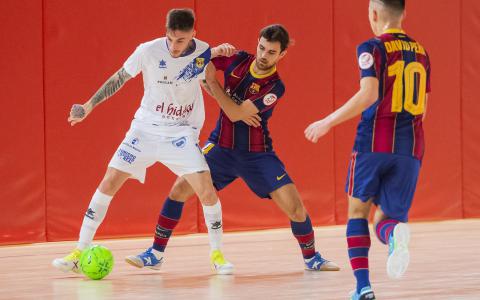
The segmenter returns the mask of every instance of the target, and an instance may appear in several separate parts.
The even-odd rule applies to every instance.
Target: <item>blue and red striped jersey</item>
[[[424,134],[422,124],[423,114],[425,110],[426,94],[430,92],[430,61],[427,53],[422,45],[407,35],[402,30],[395,29],[387,31],[382,35],[369,40],[359,45],[357,50],[357,54],[361,77],[376,77],[379,81],[379,98],[375,103],[363,112],[357,131],[354,150],[360,152],[380,152],[411,156],[421,160],[424,154]]]
[[[273,110],[276,105],[285,92],[285,87],[278,74],[275,67],[268,74],[262,75],[256,74],[253,69],[255,61],[255,56],[242,51],[230,57],[217,57],[211,60],[218,70],[224,71],[224,90],[237,104],[241,104],[245,100],[250,99],[259,111],[259,115],[262,119],[261,126],[256,128],[248,125],[242,121],[232,122],[225,113],[221,110],[220,115],[215,128],[210,135],[209,140],[218,145],[225,148],[243,150],[251,152],[265,152],[272,151],[272,140],[268,128],[268,120],[272,116]]]

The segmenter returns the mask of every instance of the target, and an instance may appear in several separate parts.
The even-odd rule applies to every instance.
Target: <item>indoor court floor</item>
[[[344,234],[345,226],[316,227],[316,245],[325,257],[338,263],[343,269],[339,272],[314,272],[304,271],[300,250],[289,229],[233,233],[224,234],[224,254],[236,267],[235,275],[214,275],[210,269],[208,239],[205,234],[173,237],[167,250],[165,262],[160,271],[133,268],[123,260],[126,255],[137,254],[151,245],[152,238],[111,240],[103,240],[95,242],[111,249],[115,258],[115,265],[111,274],[101,281],[94,281],[73,273],[67,274],[55,270],[51,265],[52,259],[66,255],[75,245],[74,241],[0,247],[0,299],[209,299],[303,299],[348,299],[348,294],[355,284],[349,265]],[[377,299],[442,299],[469,300],[480,299],[480,220],[461,220],[411,224],[412,238],[410,268],[401,280],[389,280],[385,270],[387,248],[372,237],[370,263],[373,286]]]

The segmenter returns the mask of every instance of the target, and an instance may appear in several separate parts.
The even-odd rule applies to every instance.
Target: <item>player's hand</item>
[[[261,123],[260,123],[262,119],[261,118],[258,114],[257,114],[250,116],[243,119],[241,120],[248,125],[256,128],[257,127],[261,126]]]
[[[71,126],[74,126],[75,124],[80,122],[84,120],[90,112],[91,110],[87,105],[75,104],[74,104],[71,109],[70,114],[68,120],[69,123],[70,121]]]
[[[228,43],[224,43],[222,44],[217,46],[213,48],[212,49],[212,57],[223,56],[229,57],[233,55],[236,51],[236,48],[232,45]]]
[[[331,126],[327,119],[323,119],[318,121],[317,121],[309,125],[304,132],[306,139],[314,143],[317,143],[318,139],[323,136],[327,134],[330,130]]]

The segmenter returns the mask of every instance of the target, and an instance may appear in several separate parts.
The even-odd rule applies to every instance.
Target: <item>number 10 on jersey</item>
[[[412,62],[405,66],[405,61],[400,60],[388,67],[388,76],[390,77],[395,76],[395,78],[392,95],[392,112],[401,113],[403,109],[413,115],[420,115],[424,113],[425,108],[426,86],[427,75],[424,66],[417,62]],[[413,99],[415,95],[414,90],[417,86],[417,99]]]

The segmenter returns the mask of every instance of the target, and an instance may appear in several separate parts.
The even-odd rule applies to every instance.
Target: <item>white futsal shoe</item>
[[[389,239],[389,256],[387,262],[387,273],[390,278],[397,279],[403,275],[407,269],[409,264],[410,258],[408,247],[410,239],[410,231],[408,225],[405,223],[398,223],[395,227]]]
[[[71,271],[77,273],[81,273],[79,266],[79,262],[82,251],[78,249],[75,249],[68,255],[62,258],[53,259],[52,264],[55,268],[64,272],[69,272]]]
[[[210,256],[211,260],[212,268],[218,275],[229,275],[233,274],[234,270],[234,266],[230,262],[225,259],[221,251],[219,250],[215,250],[211,252]]]

